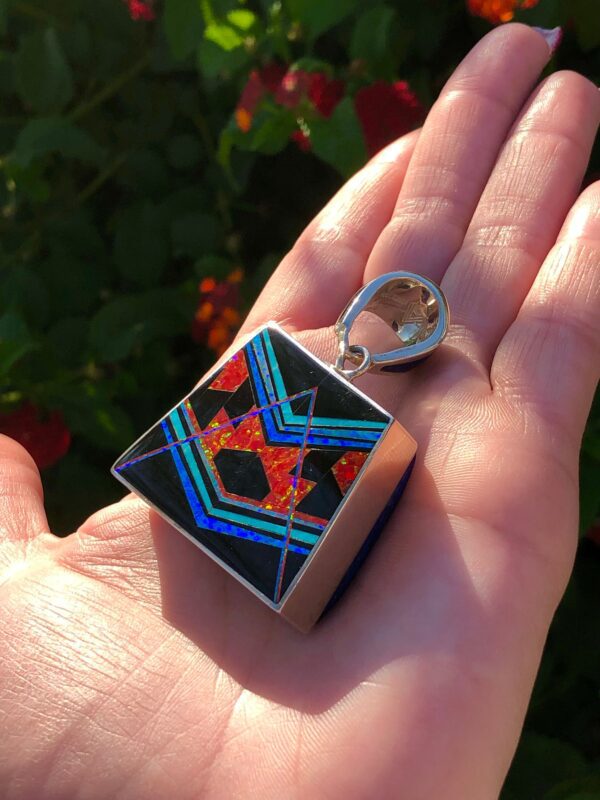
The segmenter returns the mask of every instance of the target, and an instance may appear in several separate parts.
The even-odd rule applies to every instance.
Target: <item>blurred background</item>
[[[27,446],[42,471],[51,525],[59,533],[69,532],[98,506],[120,498],[122,490],[107,472],[116,455],[186,393],[226,347],[266,279],[299,232],[346,178],[384,145],[419,125],[456,63],[490,27],[514,19],[545,27],[564,26],[564,40],[548,69],[571,68],[598,82],[600,75],[600,2],[589,0],[299,0],[0,0],[0,430]],[[600,409],[598,402],[589,422],[582,455],[581,541],[573,578],[553,624],[519,749],[502,796],[504,800],[591,800],[600,798],[600,541],[597,519],[600,495]],[[600,153],[597,148],[587,180],[600,177]]]

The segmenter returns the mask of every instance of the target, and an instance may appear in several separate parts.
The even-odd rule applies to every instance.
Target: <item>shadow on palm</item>
[[[436,354],[425,369],[431,377],[438,374],[437,384],[413,406],[409,384],[413,376],[373,378],[381,393],[404,384],[406,402],[411,405],[400,418],[412,432],[411,420],[418,422],[419,449],[414,473],[400,502],[369,557],[337,605],[306,636],[293,629],[152,511],[150,524],[158,562],[163,618],[187,637],[245,689],[289,708],[312,714],[325,711],[377,673],[397,664],[400,659],[413,659],[456,651],[466,625],[485,626],[485,618],[432,475],[423,462],[429,442],[429,434],[445,391],[449,391],[457,376],[450,373],[464,370],[463,357],[449,347],[445,354]]]

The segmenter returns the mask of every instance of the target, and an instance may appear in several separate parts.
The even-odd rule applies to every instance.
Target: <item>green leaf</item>
[[[117,177],[120,183],[135,193],[141,195],[146,195],[152,198],[162,199],[171,187],[171,175],[164,158],[157,152],[149,148],[142,148],[130,154],[124,166]]]
[[[0,315],[0,375],[4,379],[9,375],[11,368],[25,355],[38,347],[37,343],[32,337],[24,317],[17,311],[11,310]]]
[[[570,17],[573,21],[578,41],[584,51],[590,51],[600,44],[600,17],[597,0],[569,0],[568,8]]]
[[[47,321],[48,315],[48,301],[46,288],[38,273],[33,270],[29,265],[18,264],[9,269],[0,284],[0,296],[5,309],[11,308],[20,312],[30,327],[34,329],[43,327]]]
[[[280,152],[287,144],[292,133],[295,129],[297,124],[293,114],[288,109],[282,109],[274,113],[269,113],[264,118],[257,117],[250,133],[247,137],[248,149],[267,154],[274,154]]]
[[[17,90],[25,105],[40,113],[62,109],[73,97],[73,79],[71,71],[56,33],[51,27],[22,37],[15,58],[15,69]]]
[[[91,463],[88,457],[84,458],[77,452],[76,445],[79,438],[79,434],[70,452],[55,465],[46,470],[44,476],[45,502],[51,529],[61,535],[70,533],[93,511],[120,498],[123,494],[123,487],[119,485],[109,473],[110,458],[106,458],[102,468]],[[120,451],[118,446],[110,455]]]
[[[169,250],[167,234],[164,223],[156,206],[148,201],[126,208],[118,215],[114,243],[115,260],[123,277],[136,286],[150,287],[156,285],[160,279],[167,265],[169,257]]]
[[[234,265],[231,260],[214,254],[209,254],[198,258],[194,265],[194,272],[199,278],[212,277],[218,280],[226,278],[234,269]]]
[[[258,21],[254,13],[246,9],[231,10],[226,15],[226,22],[219,21],[213,17],[207,25],[204,35],[205,40],[213,43],[228,53],[239,48],[244,44],[244,40],[253,33]]]
[[[597,773],[580,779],[570,780],[563,782],[551,790],[544,796],[543,800],[597,800],[600,796],[600,774]]]
[[[92,260],[83,256],[79,257],[65,242],[65,246],[55,245],[50,255],[39,264],[39,274],[46,287],[50,309],[50,318],[53,319],[85,313],[92,309],[97,303],[101,293],[108,283],[108,278],[105,262],[101,260]]]
[[[233,26],[241,31],[248,32],[254,27],[257,22],[257,18],[254,13],[246,9],[235,9],[226,14],[227,21]]]
[[[37,343],[33,341],[25,341],[19,342],[8,340],[0,339],[0,377],[5,381],[9,378],[11,369],[26,355],[38,347]]]
[[[525,798],[544,798],[546,793],[560,782],[585,776],[588,771],[587,763],[581,754],[569,743],[553,738],[526,731],[522,737],[507,779],[505,789],[508,797]]]
[[[54,116],[35,119],[29,121],[18,135],[15,147],[9,157],[9,162],[14,162],[20,167],[27,168],[33,159],[52,153],[58,153],[67,158],[71,158],[86,162],[97,163],[101,162],[104,156],[104,151],[88,134],[63,117]]]
[[[64,414],[67,423],[73,434],[88,441],[96,448],[115,452],[127,446],[134,437],[132,420],[108,395],[108,391],[102,386],[96,383],[86,382],[69,395],[63,397],[61,401],[61,410]]]
[[[191,311],[182,300],[181,290],[163,288],[137,295],[125,295],[115,298],[102,307],[92,320],[90,331],[90,341],[100,360],[106,362],[120,361],[129,356],[134,347],[142,346],[154,340],[165,339],[184,332],[189,326],[191,318]]]
[[[8,12],[8,8],[9,0],[0,0],[0,35],[4,36],[7,30]]]
[[[174,169],[181,170],[188,170],[194,167],[199,163],[202,151],[198,138],[190,134],[180,134],[171,138],[167,145],[167,158],[169,163]]]
[[[4,167],[6,177],[13,180],[18,191],[35,203],[43,203],[49,199],[51,191],[51,186],[43,176],[43,167],[38,163],[33,163],[25,167],[23,167],[11,157],[7,157]]]
[[[55,322],[46,334],[46,339],[54,353],[57,362],[64,366],[74,368],[83,364],[88,344],[89,322],[86,317],[66,317]]]
[[[139,314],[139,305],[136,296],[118,297],[104,305],[91,321],[90,334],[90,343],[101,361],[114,362],[126,358],[131,352],[135,343],[142,338],[144,323]]]
[[[208,25],[204,35],[206,40],[213,43],[226,52],[233,50],[239,47],[243,44],[243,36],[233,27],[224,23],[215,22]]]
[[[315,39],[328,30],[341,22],[348,16],[360,7],[360,0],[315,0],[287,0],[286,4],[292,17],[307,28],[311,39]]]
[[[204,213],[191,212],[180,216],[171,223],[171,233],[173,254],[177,257],[188,256],[194,258],[211,251],[216,247],[220,231],[218,221],[214,216]]]
[[[237,47],[232,50],[226,50],[214,42],[204,38],[200,43],[197,52],[197,61],[199,70],[205,78],[213,79],[219,76],[229,76],[246,65],[250,60],[250,54],[244,47]]]
[[[311,123],[310,136],[313,150],[316,155],[339,171],[345,177],[349,176],[365,163],[367,157],[365,144],[360,124],[356,115],[352,98],[346,97],[337,106],[329,119],[316,119]]]
[[[166,37],[173,57],[177,60],[183,60],[192,54],[201,39],[204,25],[199,0],[165,0],[164,21]]]
[[[30,339],[29,329],[25,320],[21,313],[14,310],[10,310],[0,315],[0,340],[15,341],[24,341]]]
[[[392,58],[392,55],[396,56],[398,52],[394,23],[398,20],[395,9],[382,5],[370,8],[362,14],[357,20],[353,30],[350,46],[350,56],[354,59],[364,59],[370,64],[384,69],[380,70],[391,73],[396,58]],[[394,48],[390,47],[393,36]],[[389,65],[389,69],[384,68]]]
[[[548,28],[552,28],[561,24],[569,19],[571,15],[568,10],[564,20],[561,11],[561,6],[564,0],[545,0],[530,8],[521,8],[517,5],[515,9],[514,20],[520,22],[534,26],[539,26]],[[567,0],[568,4],[571,5],[572,0]]]
[[[330,77],[332,76],[334,71],[332,65],[328,62],[321,59],[310,56],[302,56],[289,65],[289,70],[291,71],[302,70],[308,72],[321,72]]]

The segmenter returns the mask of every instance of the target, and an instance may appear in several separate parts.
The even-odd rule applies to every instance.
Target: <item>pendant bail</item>
[[[446,298],[440,287],[430,280],[411,272],[398,271],[385,274],[369,282],[356,293],[338,318],[334,328],[339,344],[339,351],[334,367],[337,372],[351,381],[368,371],[383,372],[400,371],[430,355],[444,339],[449,325],[449,310]],[[385,322],[395,333],[401,344],[397,348],[381,353],[372,353],[364,346],[350,343],[349,338],[352,327],[359,315],[364,312],[371,312]],[[354,369],[344,369],[346,360],[356,365]]]

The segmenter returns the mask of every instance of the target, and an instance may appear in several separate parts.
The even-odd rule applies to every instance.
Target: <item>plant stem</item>
[[[57,21],[55,17],[50,13],[41,8],[26,2],[18,2],[13,5],[14,10],[23,15],[55,24]]]
[[[77,194],[74,203],[76,207],[84,203],[101,188],[103,184],[115,174],[127,159],[129,153],[121,153],[116,156],[106,167]]]
[[[214,162],[218,162],[217,156],[210,129],[203,115],[199,112],[192,115],[192,120],[199,132],[200,136],[209,156]],[[231,216],[227,194],[223,190],[219,190],[217,197],[217,207],[221,215],[226,230],[229,231],[233,229],[233,221]]]
[[[134,78],[142,71],[149,61],[149,54],[147,51],[142,57],[123,72],[106,85],[86,102],[84,102],[74,109],[67,117],[72,121],[77,121],[110,98],[115,94],[128,82]]]

